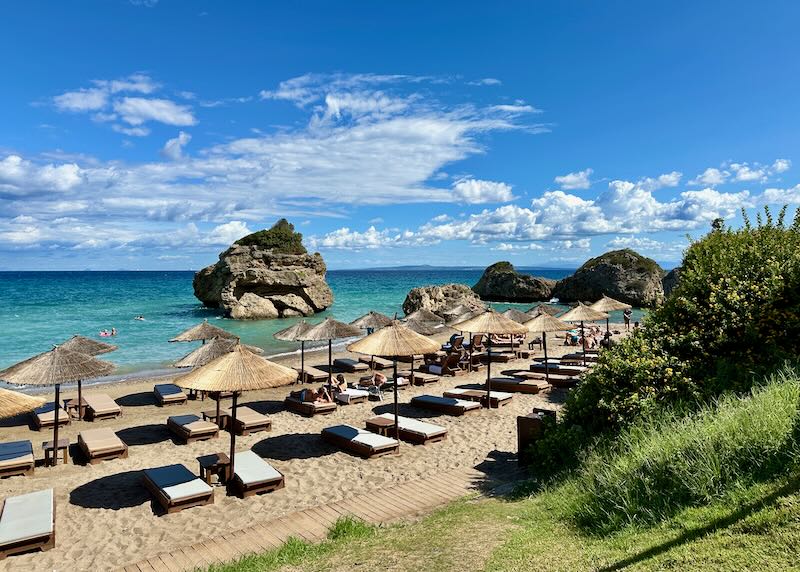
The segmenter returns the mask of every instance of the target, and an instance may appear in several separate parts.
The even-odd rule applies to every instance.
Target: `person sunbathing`
[[[371,386],[380,387],[388,381],[387,377],[383,374],[379,372],[374,372],[371,378],[363,381],[360,385],[367,387]]]
[[[337,374],[335,383],[333,385],[333,389],[334,393],[340,393],[346,391],[348,388],[345,378],[342,374]]]

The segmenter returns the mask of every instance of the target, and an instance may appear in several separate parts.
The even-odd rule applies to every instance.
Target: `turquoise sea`
[[[264,348],[266,357],[297,350],[297,344],[275,341],[271,334],[292,324],[296,319],[256,321],[236,321],[223,318],[217,311],[204,308],[193,295],[191,271],[118,272],[0,272],[0,333],[0,369],[45,350],[75,334],[109,341],[120,347],[108,359],[118,365],[118,372],[123,374],[141,371],[162,369],[193,349],[195,344],[167,343],[170,338],[205,318],[240,336],[243,342]],[[402,304],[408,291],[415,286],[456,282],[474,285],[483,271],[479,269],[453,269],[328,271],[328,280],[335,297],[335,304],[325,312],[308,319],[313,323],[329,315],[341,321],[351,321],[370,310],[402,316]],[[559,279],[569,274],[571,270],[539,269],[522,269],[532,274]],[[99,331],[117,328],[116,338],[100,338]],[[500,310],[514,306],[524,310],[531,304],[494,304]],[[145,321],[134,320],[137,315],[144,315]],[[621,316],[611,318],[621,322]]]

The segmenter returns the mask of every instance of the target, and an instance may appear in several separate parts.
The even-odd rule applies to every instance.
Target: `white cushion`
[[[398,416],[398,423],[401,429],[424,435],[427,437],[431,437],[446,431],[444,427],[433,424],[420,421],[416,419],[400,416]],[[390,413],[385,413],[377,416],[386,419],[394,422],[394,415]]]
[[[496,391],[490,391],[490,397],[501,400],[514,397],[512,393]],[[455,395],[463,394],[469,391],[476,391],[462,388],[455,388],[447,391],[448,394],[457,394]]]
[[[53,489],[47,489],[39,491],[7,498],[0,519],[0,545],[4,545],[48,535],[53,532]]]
[[[397,440],[386,437],[361,429],[347,425],[340,425],[327,428],[325,430],[336,435],[350,440],[359,443],[375,448],[382,448],[386,446],[395,445],[399,444]]]
[[[336,399],[342,403],[349,403],[351,399],[362,397],[369,397],[369,392],[365,390],[349,388],[347,390],[339,392],[336,396]]]
[[[196,476],[183,465],[177,464],[168,466],[145,470],[145,473],[156,486],[157,486],[173,501],[204,494],[212,492],[211,487]]]
[[[428,395],[422,395],[412,399],[423,402],[443,404],[458,406],[467,409],[475,409],[481,407],[480,403],[471,401],[454,398],[450,398]]]
[[[251,450],[247,451],[239,452],[235,454],[234,472],[245,485],[252,484],[279,479],[282,475],[267,462]]]

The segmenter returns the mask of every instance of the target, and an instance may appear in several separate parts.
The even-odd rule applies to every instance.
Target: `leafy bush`
[[[266,250],[272,250],[273,252],[289,254],[304,254],[307,252],[302,243],[302,234],[295,231],[294,226],[285,219],[281,218],[269,229],[261,230],[246,236],[236,241],[236,244],[248,246],[249,245],[254,245]]]
[[[662,413],[654,419],[637,423],[621,433],[610,448],[600,447],[585,459],[576,476],[578,495],[572,509],[573,517],[579,525],[594,532],[606,533],[631,524],[651,524],[668,518],[687,506],[695,506],[721,499],[733,490],[790,473],[800,459],[800,379],[797,371],[786,369],[774,376],[764,388],[754,390],[750,398],[738,398],[731,394],[689,416],[681,416],[679,412]]]
[[[711,232],[700,240],[693,242],[685,253],[679,282],[663,305],[648,316],[644,330],[624,340],[613,349],[602,354],[597,365],[567,399],[561,421],[536,447],[536,467],[541,475],[577,463],[579,450],[603,435],[611,435],[639,417],[667,405],[682,403],[694,407],[729,391],[747,392],[753,383],[787,360],[797,359],[800,330],[800,209],[791,227],[784,225],[785,208],[775,220],[766,208],[765,216],[753,227],[746,216],[743,229],[733,230],[716,221]],[[564,450],[564,442],[574,446],[571,450]]]

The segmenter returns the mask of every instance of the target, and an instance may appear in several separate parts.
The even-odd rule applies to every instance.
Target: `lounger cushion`
[[[243,423],[246,425],[251,425],[262,424],[269,421],[269,417],[258,412],[246,406],[237,406],[236,415],[238,421]],[[221,410],[222,415],[232,416],[232,408],[222,409]]]
[[[55,422],[55,405],[52,403],[47,403],[34,410],[34,413],[41,422]],[[59,422],[69,419],[69,415],[63,408],[59,408]]]
[[[369,392],[365,390],[350,388],[337,394],[336,395],[336,400],[342,403],[349,403],[351,399],[356,399],[362,397],[369,397]]]
[[[466,410],[481,408],[481,404],[477,402],[465,400],[428,395],[422,395],[413,398],[414,402],[430,403],[440,405],[458,406]]]
[[[323,379],[323,378],[327,379],[328,373],[317,368],[310,366],[305,366],[302,371],[305,375],[314,379]],[[300,372],[300,368],[295,368]]]
[[[361,371],[369,369],[367,365],[356,360],[348,358],[341,358],[334,360],[333,365],[340,368],[345,369],[357,371]]]
[[[34,462],[33,449],[30,441],[25,440],[13,442],[0,443],[0,469],[28,464]]]
[[[234,466],[236,474],[245,486],[252,485],[282,478],[281,474],[262,458],[252,451],[236,452]]]
[[[172,416],[168,418],[169,422],[180,426],[186,430],[192,435],[199,433],[203,433],[211,431],[218,431],[218,426],[217,425],[208,421],[205,421],[196,415],[188,414],[189,415]]]
[[[159,395],[163,399],[181,399],[186,396],[181,388],[173,384],[159,384],[154,386],[154,392]]]
[[[109,428],[99,428],[81,431],[79,437],[87,447],[90,453],[95,454],[99,454],[124,449],[125,445],[119,437]]]
[[[203,495],[213,492],[212,488],[183,465],[178,464],[168,466],[144,470],[146,475],[157,487],[161,489],[170,500],[174,501]]]
[[[85,396],[84,399],[89,407],[97,414],[121,412],[121,408],[111,397],[106,394],[94,394]]]
[[[490,398],[502,400],[513,398],[514,394],[513,393],[497,391],[490,391]],[[476,391],[476,390],[473,390],[461,388],[455,388],[446,391],[446,393],[454,395],[458,395]],[[485,396],[485,391],[479,390],[477,391],[481,391]]]
[[[0,519],[0,546],[48,535],[53,532],[53,489],[47,489],[39,491],[7,498]]]
[[[446,428],[441,426],[398,415],[398,424],[402,430],[422,435],[428,438],[448,432]],[[378,417],[390,420],[390,421],[394,422],[394,416],[391,412],[378,415]]]
[[[398,445],[397,440],[386,437],[361,429],[347,425],[339,425],[326,428],[323,431],[331,433],[335,435],[372,448],[377,450],[387,447]]]

